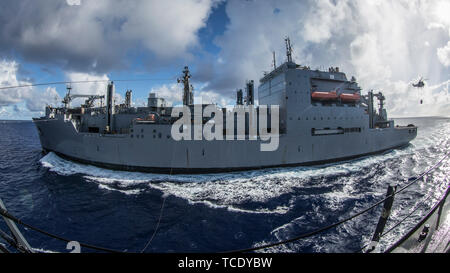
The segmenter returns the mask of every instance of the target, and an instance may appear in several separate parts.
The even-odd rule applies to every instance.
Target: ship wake
[[[174,196],[186,200],[190,205],[201,204],[214,208],[223,208],[233,211],[238,211],[250,213],[271,213],[284,214],[290,211],[299,198],[306,198],[318,191],[322,198],[333,207],[340,207],[342,201],[351,198],[363,198],[365,194],[355,192],[352,188],[356,186],[360,180],[377,178],[386,161],[397,160],[411,153],[411,147],[403,150],[397,150],[376,156],[335,164],[307,167],[277,168],[253,171],[216,174],[190,175],[169,175],[119,171],[104,169],[93,166],[80,164],[60,158],[55,153],[50,153],[41,159],[41,165],[62,176],[79,175],[83,176],[85,181],[98,184],[99,189],[120,192],[127,195],[142,194],[148,191],[160,191],[164,194]],[[396,177],[399,171],[407,174],[414,170],[398,169],[397,172],[385,172],[385,178]],[[376,164],[379,168],[371,168]]]

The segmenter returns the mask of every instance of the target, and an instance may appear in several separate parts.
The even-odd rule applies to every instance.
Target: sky
[[[245,87],[245,80],[259,80],[265,71],[271,71],[272,51],[276,53],[278,65],[286,60],[284,38],[289,35],[293,45],[293,58],[296,63],[320,69],[337,66],[350,77],[354,75],[365,93],[370,90],[382,91],[386,98],[386,108],[390,117],[450,116],[450,96],[448,88],[450,75],[450,0],[237,0],[233,1],[211,0],[52,0],[2,0],[0,4],[0,87],[64,81],[115,80],[118,101],[123,100],[126,89],[132,89],[134,106],[145,106],[149,92],[154,92],[174,105],[181,103],[182,87],[176,80],[185,66],[190,67],[196,103],[217,103],[222,106],[234,104],[236,89]],[[45,104],[60,105],[66,90],[66,85],[54,85],[7,89],[0,89],[0,119],[29,119],[43,115]],[[106,82],[86,84],[72,84],[72,94],[105,94]],[[422,76],[427,79],[425,87],[420,90],[411,85]]]

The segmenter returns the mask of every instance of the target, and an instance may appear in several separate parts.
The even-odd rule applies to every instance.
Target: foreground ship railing
[[[450,193],[450,188],[447,188],[445,195],[441,198],[421,221],[412,229],[398,241],[388,248],[385,252],[388,253],[400,253],[404,252],[417,253],[433,252],[442,253],[449,253],[450,249],[450,241],[448,237],[450,229],[449,220],[450,215],[446,212],[450,211],[450,203],[447,198]]]
[[[398,190],[396,186],[389,185],[388,192],[385,198],[377,202],[371,206],[353,215],[342,220],[322,228],[285,240],[255,247],[223,252],[226,253],[240,253],[261,250],[305,239],[329,230],[354,219],[372,210],[382,204],[384,204],[384,208],[371,242],[355,252],[374,252],[378,243],[381,238],[396,228],[414,213],[418,210],[418,205],[405,217],[387,231],[383,233],[384,228],[389,217],[393,199],[397,195],[413,185],[429,174],[430,174],[443,164],[445,159],[449,157],[450,151],[433,166],[410,182]],[[426,252],[432,239],[433,233],[437,233],[434,240],[448,240],[449,234],[445,231],[439,233],[439,229],[442,218],[442,212],[450,210],[450,205],[447,201],[447,198],[450,193],[450,185],[448,185],[445,193],[442,197],[419,223],[398,241],[388,248],[385,252]],[[47,236],[67,243],[67,249],[72,250],[77,253],[81,252],[81,247],[98,251],[103,252],[115,253],[120,251],[79,242],[58,236],[23,222],[9,213],[0,198],[0,214],[5,221],[12,235],[0,230],[0,237],[19,252],[26,253],[40,252],[30,246],[16,225],[18,224]],[[6,245],[0,242],[0,253],[7,253],[11,252]],[[433,248],[441,252],[449,252],[449,242],[441,249]],[[157,234],[153,233],[152,239]],[[161,216],[164,205],[161,208]],[[445,214],[445,218],[450,217]]]

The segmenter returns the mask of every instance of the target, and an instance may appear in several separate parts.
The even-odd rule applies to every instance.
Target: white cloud
[[[389,110],[390,116],[400,117],[417,116],[439,116],[448,115],[450,103],[447,87],[450,82],[450,80],[436,85],[425,85],[425,87],[417,89],[412,87],[411,83],[407,83],[403,81],[392,82],[385,86],[386,92],[389,96],[386,102],[386,106]],[[421,105],[420,101],[424,102]]]
[[[182,104],[183,89],[181,85],[179,84],[174,83],[169,85],[165,84],[161,86],[152,88],[149,92],[150,93],[156,93],[157,97],[160,97],[165,99],[169,104],[169,105],[173,105]],[[145,106],[147,104],[146,100],[145,102]]]
[[[30,116],[34,115],[39,115],[44,109],[46,105],[50,104],[54,105],[55,101],[60,101],[60,98],[55,88],[49,87],[43,91],[38,90],[32,87],[19,87],[21,88],[0,89],[0,106],[2,106],[2,116],[6,116],[5,111],[9,112],[9,118],[15,118],[15,115],[21,115],[25,113]],[[19,64],[14,61],[10,61],[2,60],[0,63],[0,87],[11,87],[23,85],[28,85],[32,84],[31,82],[18,80],[18,72]],[[12,111],[16,112],[13,115]],[[18,106],[20,103],[22,106]]]
[[[216,0],[173,0],[169,1],[149,0],[115,0],[77,1],[67,1],[67,5],[62,5],[57,1],[27,1],[25,5],[14,0],[3,0],[2,7],[7,7],[0,9],[0,50],[7,52],[13,47],[28,60],[56,64],[67,70],[104,72],[117,67],[127,65],[125,59],[128,53],[133,53],[140,49],[149,58],[154,61],[169,60],[175,58],[189,58],[189,52],[191,48],[198,46],[197,32],[204,26],[212,8],[216,4]]]
[[[74,83],[70,84],[71,89],[71,94],[86,95],[105,95],[109,81],[109,77],[105,74],[99,75],[89,73],[73,72],[67,72],[66,76],[69,82],[83,82],[81,83]],[[77,98],[72,101],[71,106],[78,106],[82,104],[87,98]],[[121,101],[120,94],[116,91],[116,101]],[[98,106],[101,102],[97,99],[96,103]]]
[[[10,61],[2,60],[0,63],[0,87],[12,87],[22,85],[29,85],[30,82],[18,80],[17,76],[17,72],[19,67],[18,63],[14,61]],[[7,106],[16,103],[20,102],[31,97],[32,89],[31,87],[26,87],[24,88],[0,89],[0,106]]]
[[[434,29],[438,29],[446,31],[447,30],[445,25],[441,23],[434,22],[430,22],[427,27],[427,28],[431,30]]]
[[[310,9],[311,12],[307,13],[304,19],[303,32],[302,30],[303,37],[306,41],[310,41],[316,43],[324,42],[330,39],[335,32],[349,31],[349,29],[345,29],[342,27],[347,26],[344,21],[351,17],[352,10],[350,8],[347,1],[337,1],[335,4],[327,0],[319,0],[311,3],[312,7]]]
[[[171,105],[178,105],[182,104],[183,90],[183,86],[180,84],[171,84],[167,85],[165,84],[158,87],[152,88],[149,93],[156,93],[157,97],[161,97],[165,99]],[[213,104],[217,103],[218,105],[225,106],[231,103],[230,101],[217,92],[211,91],[200,90],[201,88],[197,89],[199,90],[194,89],[193,96],[194,94],[194,103],[197,104]],[[146,100],[144,103],[147,104]]]
[[[450,65],[450,41],[449,41],[446,46],[437,49],[437,55],[439,59],[439,60],[444,66],[449,67]]]
[[[70,6],[77,6],[81,5],[81,0],[66,0],[67,4]]]
[[[75,83],[71,84],[72,90],[72,94],[93,95],[104,95],[108,86],[109,78],[106,74],[100,75],[93,74],[89,73],[73,72],[66,72],[66,76],[69,82],[84,82],[82,83]]]
[[[198,68],[200,74],[209,76],[209,84],[206,88],[222,94],[226,98],[234,97],[234,89],[244,85],[246,79],[258,80],[262,75],[263,70],[270,70],[272,50],[276,50],[278,63],[285,59],[283,38],[289,35],[294,46],[294,60],[298,63],[316,68],[320,67],[338,66],[349,76],[355,75],[365,93],[369,89],[382,90],[387,98],[387,110],[391,115],[400,116],[406,113],[426,115],[430,113],[450,116],[448,100],[442,98],[444,84],[449,78],[450,71],[446,65],[449,61],[448,46],[450,27],[448,12],[448,1],[442,0],[357,1],[353,0],[332,1],[328,0],[314,1],[228,1],[226,9],[230,22],[224,34],[216,39],[216,44],[222,49],[216,59],[221,59],[225,62],[212,61]],[[418,92],[410,83],[419,76],[430,78],[428,82],[433,88],[427,86],[422,91],[426,97],[423,105],[419,105],[420,99],[413,95]],[[424,110],[414,111],[418,107]]]
[[[351,59],[351,63],[355,70],[357,76],[364,82],[366,86],[370,86],[377,85],[380,80],[386,80],[390,78],[392,73],[390,67],[381,59],[375,57],[379,55],[380,49],[379,47],[380,43],[376,35],[370,34],[365,34],[356,38],[350,45]]]
[[[221,49],[218,55],[196,63],[193,78],[198,77],[208,83],[195,94],[204,97],[206,101],[228,102],[234,100],[236,88],[244,87],[245,80],[254,79],[256,83],[265,70],[270,70],[272,51],[276,51],[278,64],[285,60],[284,37],[290,36],[294,49],[294,58],[298,63],[316,68],[320,67],[339,66],[349,77],[355,75],[364,90],[381,89],[387,98],[388,112],[392,115],[414,114],[412,109],[421,108],[416,113],[425,114],[430,113],[450,115],[447,96],[443,97],[450,72],[450,32],[449,1],[442,0],[359,1],[355,0],[285,1],[232,1],[226,2],[226,11],[230,21],[225,32],[213,42]],[[96,1],[83,1],[80,6],[57,5],[53,1],[36,4],[34,0],[20,10],[16,0],[10,2],[11,9],[0,11],[0,50],[16,48],[19,53],[32,60],[50,61],[73,71],[80,70],[88,72],[66,74],[70,80],[87,80],[90,71],[101,72],[99,79],[108,79],[103,73],[116,66],[123,65],[129,52],[142,52],[159,60],[170,60],[174,58],[189,58],[192,49],[198,46],[197,31],[203,27],[216,1],[212,0],[136,1],[117,0],[113,1],[100,0]],[[174,84],[154,87],[152,91],[174,103],[181,103],[182,86]],[[17,90],[6,96],[0,91],[0,106],[24,100],[32,91]],[[423,105],[418,105],[417,90],[410,83],[420,75],[429,79],[427,86],[421,91],[426,97]],[[98,92],[106,86],[81,86],[75,92]],[[162,64],[155,61],[155,66]]]
[[[232,105],[234,102],[229,99],[226,98],[220,94],[216,92],[212,91],[199,91],[194,94],[194,103],[203,104],[216,104],[222,107],[224,107],[228,105]]]
[[[45,108],[46,105],[51,105],[55,106],[59,104],[61,100],[61,98],[54,87],[47,87],[45,91],[43,92],[35,90],[34,89],[31,98],[26,100],[26,104],[27,108],[30,112],[43,112]]]

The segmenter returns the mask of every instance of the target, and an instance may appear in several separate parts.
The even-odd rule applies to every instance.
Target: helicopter
[[[425,81],[429,79],[425,79],[422,77],[421,76],[417,83],[413,83],[412,86],[416,88],[420,88],[420,89],[424,88],[425,84]],[[420,99],[420,104],[423,104],[423,99]]]
[[[412,86],[418,88],[423,88],[425,85],[425,81],[429,79],[423,79],[423,77],[421,77],[418,82],[414,84],[413,82]]]

